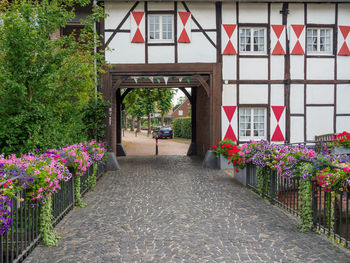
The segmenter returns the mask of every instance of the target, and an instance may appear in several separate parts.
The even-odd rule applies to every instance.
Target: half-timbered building
[[[158,87],[164,88],[177,87],[186,92],[185,87],[193,88],[191,94],[186,93],[192,103],[193,139],[190,152],[202,155],[215,143],[220,139],[229,138],[240,143],[253,139],[264,139],[275,142],[305,142],[314,140],[315,135],[339,132],[350,129],[350,1],[344,1],[267,1],[249,1],[245,0],[231,1],[126,1],[108,0],[100,2],[108,16],[99,25],[99,31],[104,36],[103,45],[106,60],[112,65],[103,77],[101,89],[105,98],[112,102],[107,130],[108,144],[120,155],[124,154],[121,144],[120,113],[123,99],[132,89]]]

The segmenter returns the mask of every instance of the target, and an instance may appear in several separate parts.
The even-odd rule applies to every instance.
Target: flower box
[[[234,179],[242,184],[246,186],[248,182],[247,181],[247,168],[243,168],[243,169],[238,168],[237,170],[235,168],[234,173]],[[238,172],[236,171],[238,170]]]
[[[230,164],[229,162],[226,158],[221,155],[218,157],[217,158],[217,165],[219,169],[234,169],[234,167],[231,162]]]
[[[348,148],[340,146],[337,146],[333,148],[332,151],[335,154],[346,154],[350,155],[350,148]]]

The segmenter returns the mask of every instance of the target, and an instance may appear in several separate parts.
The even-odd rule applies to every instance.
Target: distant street
[[[132,156],[140,156],[155,155],[156,145],[156,140],[152,138],[152,136],[147,137],[147,133],[143,132],[136,137],[134,132],[125,131],[124,135],[122,138],[122,142],[125,148],[127,155]],[[187,139],[176,138],[174,139],[158,139],[159,151],[158,155],[186,155],[191,141]]]

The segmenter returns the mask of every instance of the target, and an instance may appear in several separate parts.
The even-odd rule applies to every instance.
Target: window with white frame
[[[266,139],[266,109],[264,108],[240,108],[239,113],[239,132],[240,140],[261,139]]]
[[[173,15],[150,15],[148,16],[149,22],[148,20],[149,28],[149,41],[152,42],[169,42],[173,41],[174,30],[173,19]]]
[[[266,28],[240,28],[239,33],[239,44],[240,52],[244,54],[245,53],[250,54],[248,53],[261,54],[267,54],[266,49],[267,51],[266,44]]]
[[[332,29],[330,28],[308,28],[307,31],[307,51],[310,53],[318,53],[331,54],[332,52]]]

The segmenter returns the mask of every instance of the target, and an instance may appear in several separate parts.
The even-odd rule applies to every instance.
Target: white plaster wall
[[[233,2],[229,3],[225,3],[227,2],[223,3],[222,4],[222,24],[236,24],[236,3]]]
[[[290,120],[290,142],[293,143],[297,143],[304,142],[304,117],[291,117]]]
[[[311,58],[307,59],[307,79],[314,80],[333,80],[334,78],[334,59],[330,58]]]
[[[224,55],[223,58],[223,73],[222,71],[223,76],[223,80],[235,80],[236,78],[236,56],[234,55]]]
[[[234,84],[225,84],[223,85],[222,98],[222,105],[225,106],[233,106],[237,105],[237,98],[236,85]]]
[[[268,21],[268,9],[267,4],[263,3],[257,3],[259,4],[251,3],[239,3],[239,22],[242,23],[267,23]]]
[[[335,4],[327,4],[321,3],[323,4],[307,4],[307,23],[320,24],[334,24],[335,22]]]
[[[288,26],[290,26],[292,24],[304,24],[304,4],[298,4],[290,3],[289,6],[289,12],[287,22]]]
[[[271,58],[271,76],[270,76],[272,80],[283,80],[284,78],[284,56],[278,55],[272,55]]]
[[[216,29],[216,12],[215,3],[200,3],[186,2],[186,3],[192,14],[201,26],[205,29]],[[196,23],[192,23],[192,28],[197,29],[198,27],[194,24]],[[178,6],[182,6],[183,5],[179,2]]]
[[[302,55],[291,55],[290,58],[290,62],[291,66],[290,67],[291,79],[304,79],[304,56]]]
[[[242,104],[267,104],[268,102],[268,85],[245,85],[241,84],[243,85],[239,85],[239,103]],[[254,95],[254,96],[251,95],[255,94]]]
[[[350,85],[348,84],[346,85],[337,85],[337,113],[342,114],[346,113],[349,114],[350,114]]]
[[[273,24],[282,24],[282,14],[281,16],[280,12],[282,9],[282,4],[280,3],[273,4],[275,3],[271,4],[271,18],[270,23]]]
[[[268,78],[268,60],[265,58],[240,58],[240,64],[239,68],[240,72],[240,79],[245,80],[267,80]]]
[[[108,16],[105,19],[105,29],[114,29],[118,26],[125,16],[129,10],[130,10],[134,3],[130,2],[121,2],[115,3],[109,2],[105,2],[105,12]],[[130,28],[130,24],[128,20],[124,23],[124,25],[123,29],[128,29]],[[144,8],[144,5],[140,3],[137,8]],[[139,11],[144,11],[142,10],[136,10]]]
[[[337,56],[337,78],[341,80],[350,80],[350,56]],[[350,17],[350,13],[349,11],[349,15]],[[350,26],[350,23],[349,24]]]
[[[172,2],[148,2],[148,10],[174,10],[174,3]]]
[[[145,63],[145,43],[131,43],[130,38],[130,34],[126,33],[122,33],[116,35],[110,43],[108,47],[112,50],[106,50],[106,55],[105,53],[106,61],[109,63]],[[105,33],[107,39],[113,33]]]
[[[271,85],[271,105],[274,106],[284,106],[284,85]]]
[[[341,25],[350,25],[350,5],[349,3],[347,4],[339,4],[338,7],[338,24]]]
[[[291,113],[302,114],[304,113],[304,85],[297,84],[293,84],[292,86],[291,84],[290,95],[290,109]]]
[[[350,129],[350,116],[338,116],[336,119],[336,133],[340,133],[344,131],[349,131]]]
[[[316,135],[328,134],[333,132],[333,107],[307,107],[306,117],[307,125],[307,140],[314,140]]]
[[[175,63],[175,48],[172,46],[149,46],[148,49],[148,57],[149,63]]]
[[[307,85],[306,90],[307,95],[306,98],[307,104],[330,104],[334,103],[334,85]]]
[[[199,62],[206,63],[204,62],[212,63],[216,62],[216,50],[202,33],[198,32],[193,32],[192,35],[191,43],[178,43],[178,63],[184,63]],[[216,32],[208,32],[209,37],[216,43]]]

